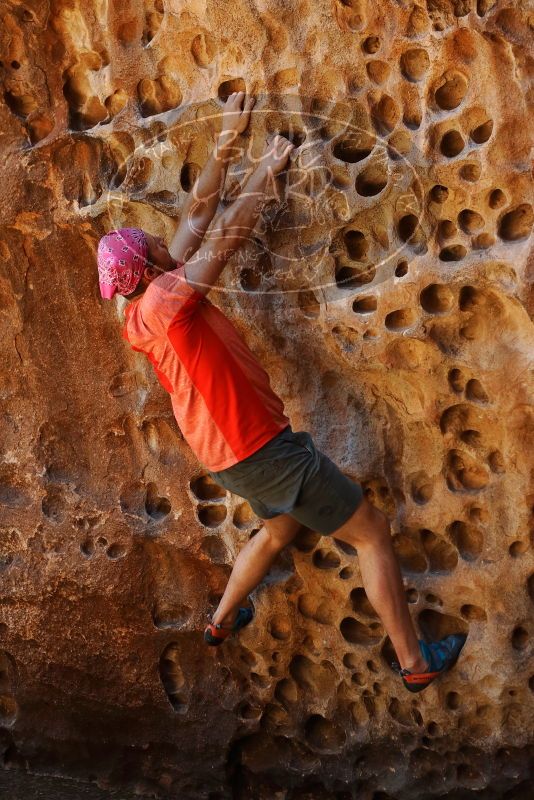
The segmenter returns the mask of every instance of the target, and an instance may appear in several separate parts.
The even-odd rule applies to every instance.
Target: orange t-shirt
[[[174,414],[183,435],[202,464],[213,471],[225,469],[252,454],[289,424],[282,401],[270,387],[269,377],[230,320],[205,296],[186,282],[184,265],[178,261],[178,268],[161,274],[151,282],[141,297],[128,303],[125,310],[125,322],[122,333],[133,349],[145,353],[153,365],[159,382],[170,394]]]

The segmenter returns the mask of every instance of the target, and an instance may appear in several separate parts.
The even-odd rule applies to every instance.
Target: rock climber
[[[211,230],[207,230],[217,211],[235,138],[246,130],[256,98],[237,91],[229,96],[223,108],[222,127],[212,152],[185,202],[179,225],[168,248],[162,238],[138,228],[120,228],[102,236],[98,248],[99,283],[102,297],[109,300],[117,293],[132,301],[125,308],[123,335],[133,349],[147,355],[162,386],[169,392],[173,411],[183,435],[209,475],[221,487],[247,500],[263,525],[239,552],[223,595],[204,632],[205,643],[216,646],[251,622],[255,614],[250,607],[240,605],[268,572],[279,552],[294,539],[302,526],[352,545],[357,551],[364,588],[391,641],[399,661],[392,664],[409,691],[419,692],[454,664],[467,637],[456,633],[432,642],[417,639],[392,541],[389,518],[366,498],[361,485],[349,478],[317,447],[308,431],[293,431],[283,403],[271,387],[268,376],[230,320],[207,297],[229,259],[253,231],[268,194],[267,188],[287,166],[295,145],[281,134],[268,139],[263,153],[240,195],[220,214]]]

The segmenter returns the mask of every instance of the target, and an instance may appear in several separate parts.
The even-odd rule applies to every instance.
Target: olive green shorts
[[[284,513],[289,514],[303,525],[321,534],[331,534],[345,523],[358,507],[364,497],[361,485],[345,476],[327,456],[317,449],[310,434],[304,431],[293,432],[290,425],[251,455],[230,467],[216,472],[208,471],[216,483],[231,492],[247,500],[255,514],[262,519],[268,519]]]

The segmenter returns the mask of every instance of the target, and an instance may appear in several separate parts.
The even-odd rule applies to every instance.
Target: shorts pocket
[[[294,442],[305,449],[313,456],[317,453],[311,436],[308,432],[304,431],[297,431],[293,433],[294,438]]]

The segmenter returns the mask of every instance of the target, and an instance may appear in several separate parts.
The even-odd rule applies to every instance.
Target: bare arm
[[[194,258],[187,261],[185,268],[186,281],[202,294],[207,294],[216,282],[230,257],[252,233],[265,202],[271,196],[266,194],[266,188],[285,167],[294,145],[282,136],[278,135],[267,145],[259,165],[246,181],[246,187],[233,204],[220,215],[214,228],[207,233],[205,242]]]
[[[229,163],[239,148],[233,144],[237,136],[245,130],[249,123],[251,110],[255,101],[253,97],[245,97],[244,91],[229,95],[224,108],[222,130],[218,137],[214,148],[190,192],[182,211],[180,222],[169,247],[169,252],[174,259],[183,262],[187,261],[198,249],[217,210],[224,184]],[[244,111],[240,108],[244,100]]]

